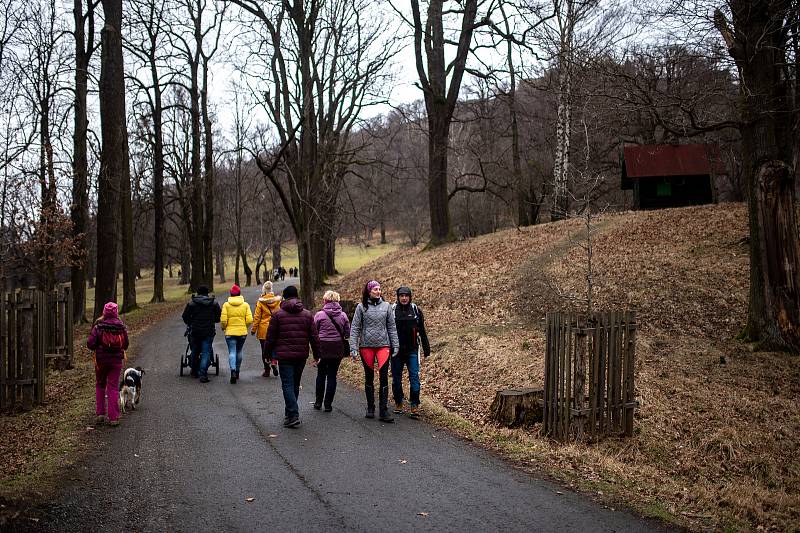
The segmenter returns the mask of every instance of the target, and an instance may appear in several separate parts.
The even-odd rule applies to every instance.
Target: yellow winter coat
[[[253,321],[253,317],[250,306],[245,302],[243,296],[230,296],[223,306],[220,320],[221,326],[224,331],[226,336],[246,336],[248,332],[248,327]]]
[[[278,311],[280,307],[281,297],[277,296],[270,292],[262,295],[257,302],[253,323],[251,329],[251,333],[255,333],[258,339],[262,340],[266,339],[266,333],[271,318],[274,313]]]

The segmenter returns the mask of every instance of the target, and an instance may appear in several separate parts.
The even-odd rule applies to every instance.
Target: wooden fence
[[[597,313],[589,317],[572,313],[548,313],[543,410],[543,432],[556,439],[596,440],[609,435],[633,436],[634,411],[637,406],[634,381],[636,324],[634,312]]]
[[[51,291],[41,291],[34,289],[23,289],[2,293],[0,300],[0,409],[5,410],[19,407],[28,410],[43,402],[45,395],[45,370],[48,363],[59,369],[71,368],[73,359],[72,293],[68,284]]]

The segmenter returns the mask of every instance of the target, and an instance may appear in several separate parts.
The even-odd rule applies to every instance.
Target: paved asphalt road
[[[399,418],[393,425],[365,419],[362,393],[340,384],[331,414],[312,410],[314,369],[306,366],[300,400],[302,426],[298,429],[283,429],[283,404],[279,378],[263,378],[257,339],[248,335],[240,382],[230,386],[224,337],[217,334],[213,348],[220,356],[220,375],[207,384],[178,375],[180,355],[185,348],[184,326],[177,315],[135,340],[140,345],[135,363],[146,368],[143,399],[138,411],[125,415],[119,428],[101,428],[94,436],[97,452],[70,470],[67,484],[58,499],[39,511],[38,531],[383,531],[643,531],[664,530],[658,524],[618,511],[614,512],[558,486],[516,470],[495,457],[421,421]],[[255,287],[244,292],[251,305],[258,299]]]

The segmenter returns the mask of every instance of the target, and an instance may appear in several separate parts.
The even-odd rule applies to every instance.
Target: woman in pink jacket
[[[337,374],[342,358],[348,354],[350,323],[348,318],[340,306],[340,294],[334,291],[327,291],[323,296],[324,307],[314,317],[320,340],[320,352],[321,358],[317,366],[316,393],[314,408],[318,410],[324,406],[324,412],[332,412],[332,402],[335,394],[337,383]]]
[[[126,325],[119,319],[117,303],[109,302],[104,305],[102,316],[95,321],[87,341],[88,348],[95,352],[96,402],[97,424],[102,423],[108,414],[108,421],[111,426],[118,425],[120,416],[118,386],[124,358],[129,342]],[[106,409],[106,397],[108,405]]]

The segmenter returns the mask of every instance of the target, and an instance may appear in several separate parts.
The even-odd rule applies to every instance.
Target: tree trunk
[[[136,266],[133,233],[133,213],[131,195],[131,184],[129,166],[125,164],[122,170],[120,185],[120,213],[122,217],[121,225],[122,253],[123,293],[122,313],[126,313],[138,308],[136,293]],[[128,153],[127,136],[124,141],[124,149],[126,156]]]
[[[102,146],[100,173],[98,185],[97,230],[97,258],[94,317],[101,316],[103,307],[107,301],[116,301],[116,293],[118,238],[120,225],[118,215],[120,187],[124,172],[128,165],[124,73],[121,27],[122,21],[122,0],[102,0],[105,21],[101,36],[101,70],[99,88]]]
[[[199,61],[197,56],[190,61],[191,80],[189,93],[190,99],[191,137],[191,191],[190,198],[192,219],[191,246],[191,258],[192,268],[190,280],[190,291],[195,293],[199,286],[204,284],[205,278],[205,271],[204,219],[203,184],[201,172],[201,117],[199,101],[199,86],[198,75]],[[211,197],[206,200],[211,201]]]
[[[40,103],[41,114],[40,119],[40,181],[41,205],[39,226],[37,230],[38,238],[38,264],[39,286],[45,290],[53,289],[55,275],[52,257],[54,241],[54,217],[56,213],[56,190],[52,150],[50,135],[50,125],[49,116],[50,104],[49,97],[45,97]]]
[[[243,269],[245,274],[246,286],[251,286],[252,282],[252,270],[247,260],[246,253],[243,247],[240,247],[240,251],[242,262]]]
[[[216,250],[216,266],[217,264],[216,272],[219,277],[219,282],[223,284],[226,283],[225,270],[224,259],[224,255],[221,248]]]
[[[435,107],[433,116],[429,115],[428,119],[429,131],[429,181],[428,185],[431,227],[431,242],[433,246],[455,240],[450,223],[448,185],[448,147],[450,123],[450,116],[444,116],[446,112]]]
[[[313,309],[315,300],[314,285],[315,275],[311,251],[312,247],[310,236],[307,232],[302,232],[298,239],[298,254],[300,266],[300,296],[304,306],[308,309]]]
[[[154,205],[154,290],[151,302],[164,302],[164,228],[165,224],[163,191],[164,187],[164,155],[162,114],[163,116],[162,95],[155,58],[152,54],[150,60],[151,78],[154,86],[153,113],[154,144],[153,161],[154,168],[153,177]]]
[[[510,389],[498,391],[490,407],[489,417],[505,427],[528,426],[543,421],[543,408],[538,402],[544,398],[544,391],[540,389],[526,388],[524,389]]]
[[[88,202],[88,160],[87,149],[88,127],[87,105],[88,83],[88,65],[93,45],[93,12],[94,8],[90,5],[86,16],[83,12],[82,0],[74,0],[73,12],[75,27],[75,85],[74,116],[72,201],[70,212],[74,245],[71,269],[71,281],[73,300],[73,322],[78,323],[86,322],[86,268],[88,259],[87,240]],[[89,44],[86,44],[85,23],[89,18]]]
[[[214,171],[213,137],[212,124],[209,114],[207,97],[208,85],[208,68],[207,59],[203,60],[203,86],[201,94],[201,107],[204,130],[205,149],[204,158],[205,212],[205,217],[203,229],[205,283],[213,293],[213,235],[214,213]],[[246,273],[249,268],[245,260]],[[248,285],[250,284],[248,274]]]
[[[741,102],[743,170],[749,185],[750,267],[750,296],[748,322],[742,336],[759,343],[759,348],[768,350],[785,349],[800,353],[800,242],[796,217],[795,174],[791,166],[794,145],[792,129],[794,114],[783,69],[787,59],[786,35],[780,26],[791,8],[790,1],[777,2],[755,8],[750,0],[735,0],[730,3],[735,33],[729,30],[725,18],[719,11],[715,13],[715,22],[741,72],[742,98]]]
[[[282,256],[282,251],[280,239],[276,239],[272,245],[272,271],[281,266]],[[271,272],[268,278],[271,279],[272,277]]]
[[[238,241],[236,247],[236,252],[234,270],[234,284],[240,285],[239,268],[240,264],[241,252],[240,247]]]
[[[380,217],[380,225],[379,223],[380,231],[380,244],[386,244],[388,243],[386,235],[385,212],[381,211]]]
[[[763,350],[787,350],[800,354],[800,274],[800,247],[798,243],[795,194],[795,175],[793,169],[782,160],[765,161],[759,166],[752,191],[751,204],[756,206],[755,227],[751,216],[751,287],[748,327],[751,338],[756,338]],[[752,253],[756,246],[759,253]],[[752,243],[757,238],[757,244]]]
[[[519,137],[518,118],[516,102],[516,73],[513,58],[513,44],[511,39],[506,39],[506,61],[510,78],[510,85],[507,97],[511,130],[512,165],[513,181],[516,193],[517,207],[517,225],[521,227],[530,225],[530,204],[528,180],[523,176],[521,168],[521,158],[519,146]],[[499,5],[505,27],[506,34],[511,35],[510,25],[502,4]]]
[[[328,239],[328,243],[325,250],[326,254],[324,259],[325,265],[325,271],[327,276],[333,276],[337,274],[335,258],[336,254],[336,239],[335,235],[330,235]],[[385,244],[385,231],[382,231],[382,243]]]
[[[191,274],[191,255],[189,239],[185,238],[181,240],[179,248],[179,261],[180,263],[179,284],[183,285],[190,284]],[[184,237],[189,237],[185,232]],[[189,286],[189,292],[192,292]]]
[[[568,217],[569,203],[569,191],[568,182],[570,158],[571,118],[571,75],[569,61],[565,51],[560,65],[557,97],[558,101],[557,115],[556,142],[553,175],[553,198],[551,210],[551,221],[563,220]]]

